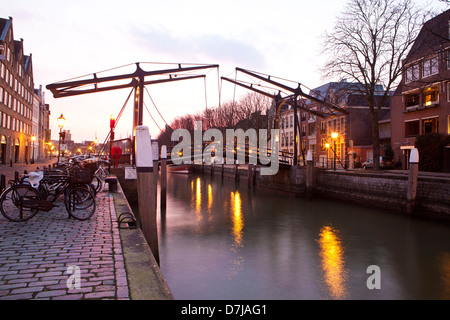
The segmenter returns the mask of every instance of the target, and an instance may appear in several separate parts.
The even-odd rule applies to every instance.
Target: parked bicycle
[[[0,197],[0,211],[6,218],[12,221],[19,222],[26,221],[34,217],[40,210],[45,211],[50,211],[54,206],[54,202],[62,195],[64,195],[64,204],[69,216],[79,220],[86,220],[92,217],[95,212],[96,207],[95,198],[95,193],[90,183],[92,178],[90,171],[85,169],[73,168],[73,171],[52,170],[48,170],[26,174],[19,179],[10,181],[11,186],[4,191]]]

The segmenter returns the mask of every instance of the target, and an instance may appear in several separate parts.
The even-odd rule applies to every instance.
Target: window
[[[409,82],[415,81],[419,79],[419,65],[417,64],[411,66],[406,69],[406,80],[407,84]]]
[[[419,120],[412,120],[414,121],[409,121],[405,122],[405,137],[414,137],[419,135]]]
[[[416,92],[405,95],[405,106],[406,108],[411,107],[418,106],[419,104],[419,93],[418,91]]]
[[[315,135],[316,133],[316,124],[314,123],[310,123],[309,126],[309,135]]]
[[[321,121],[321,134],[327,133],[326,132],[326,123],[325,121]]]
[[[438,73],[438,57],[436,56],[423,62],[423,77],[427,77]]]
[[[345,133],[345,117],[342,117],[341,120],[341,125],[340,129],[341,129],[340,131],[343,136]]]
[[[427,119],[423,119],[422,122],[423,134],[433,133],[437,133],[438,131],[439,119],[438,117],[434,117],[434,118]]]
[[[447,92],[447,96],[449,103],[450,101],[450,82],[448,83]]]
[[[450,115],[448,115],[447,120],[448,133],[450,136]]]
[[[439,85],[437,85],[424,89],[423,93],[424,95],[424,104],[425,106],[429,106],[433,104],[439,103]]]

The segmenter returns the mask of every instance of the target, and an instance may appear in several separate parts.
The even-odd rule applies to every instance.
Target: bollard
[[[407,192],[407,205],[406,209],[408,214],[412,214],[414,210],[415,206],[417,191],[418,174],[419,158],[418,148],[413,148],[411,151],[409,161],[408,185]]]
[[[161,148],[161,170],[160,174],[161,180],[160,184],[161,192],[161,198],[160,200],[162,209],[166,208],[166,204],[167,176],[167,149],[165,144]]]
[[[306,177],[306,187],[307,199],[310,201],[313,195],[313,176],[314,164],[312,156],[311,150],[308,150],[307,154],[307,158]]]
[[[135,144],[137,183],[139,213],[142,231],[159,266],[159,257],[158,238],[156,216],[156,200],[155,179],[153,163],[152,148],[149,130],[147,126],[137,126]]]
[[[155,187],[154,185],[155,204],[155,208],[157,208],[157,193],[158,187],[157,189],[158,184],[159,174],[159,167],[158,163],[159,157],[159,150],[158,143],[157,141],[153,141],[151,142],[153,161],[154,179]]]

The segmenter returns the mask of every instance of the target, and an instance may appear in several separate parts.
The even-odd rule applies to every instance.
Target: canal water
[[[240,188],[235,182],[207,176],[168,174],[167,209],[159,213],[160,264],[162,272],[176,299],[268,299],[272,300],[325,299],[450,299],[450,227],[433,222],[413,219],[394,214],[336,202],[316,199],[309,201],[299,198],[272,193],[249,190],[244,183]]]

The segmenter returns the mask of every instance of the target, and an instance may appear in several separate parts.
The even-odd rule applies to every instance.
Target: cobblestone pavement
[[[89,221],[79,221],[72,218],[68,219],[68,214],[61,199],[56,202],[57,207],[48,212],[41,211],[29,221],[23,222],[12,222],[0,215],[0,300],[13,299],[129,299],[130,297],[121,244],[112,195],[107,192],[99,192],[97,196],[97,211]]]

